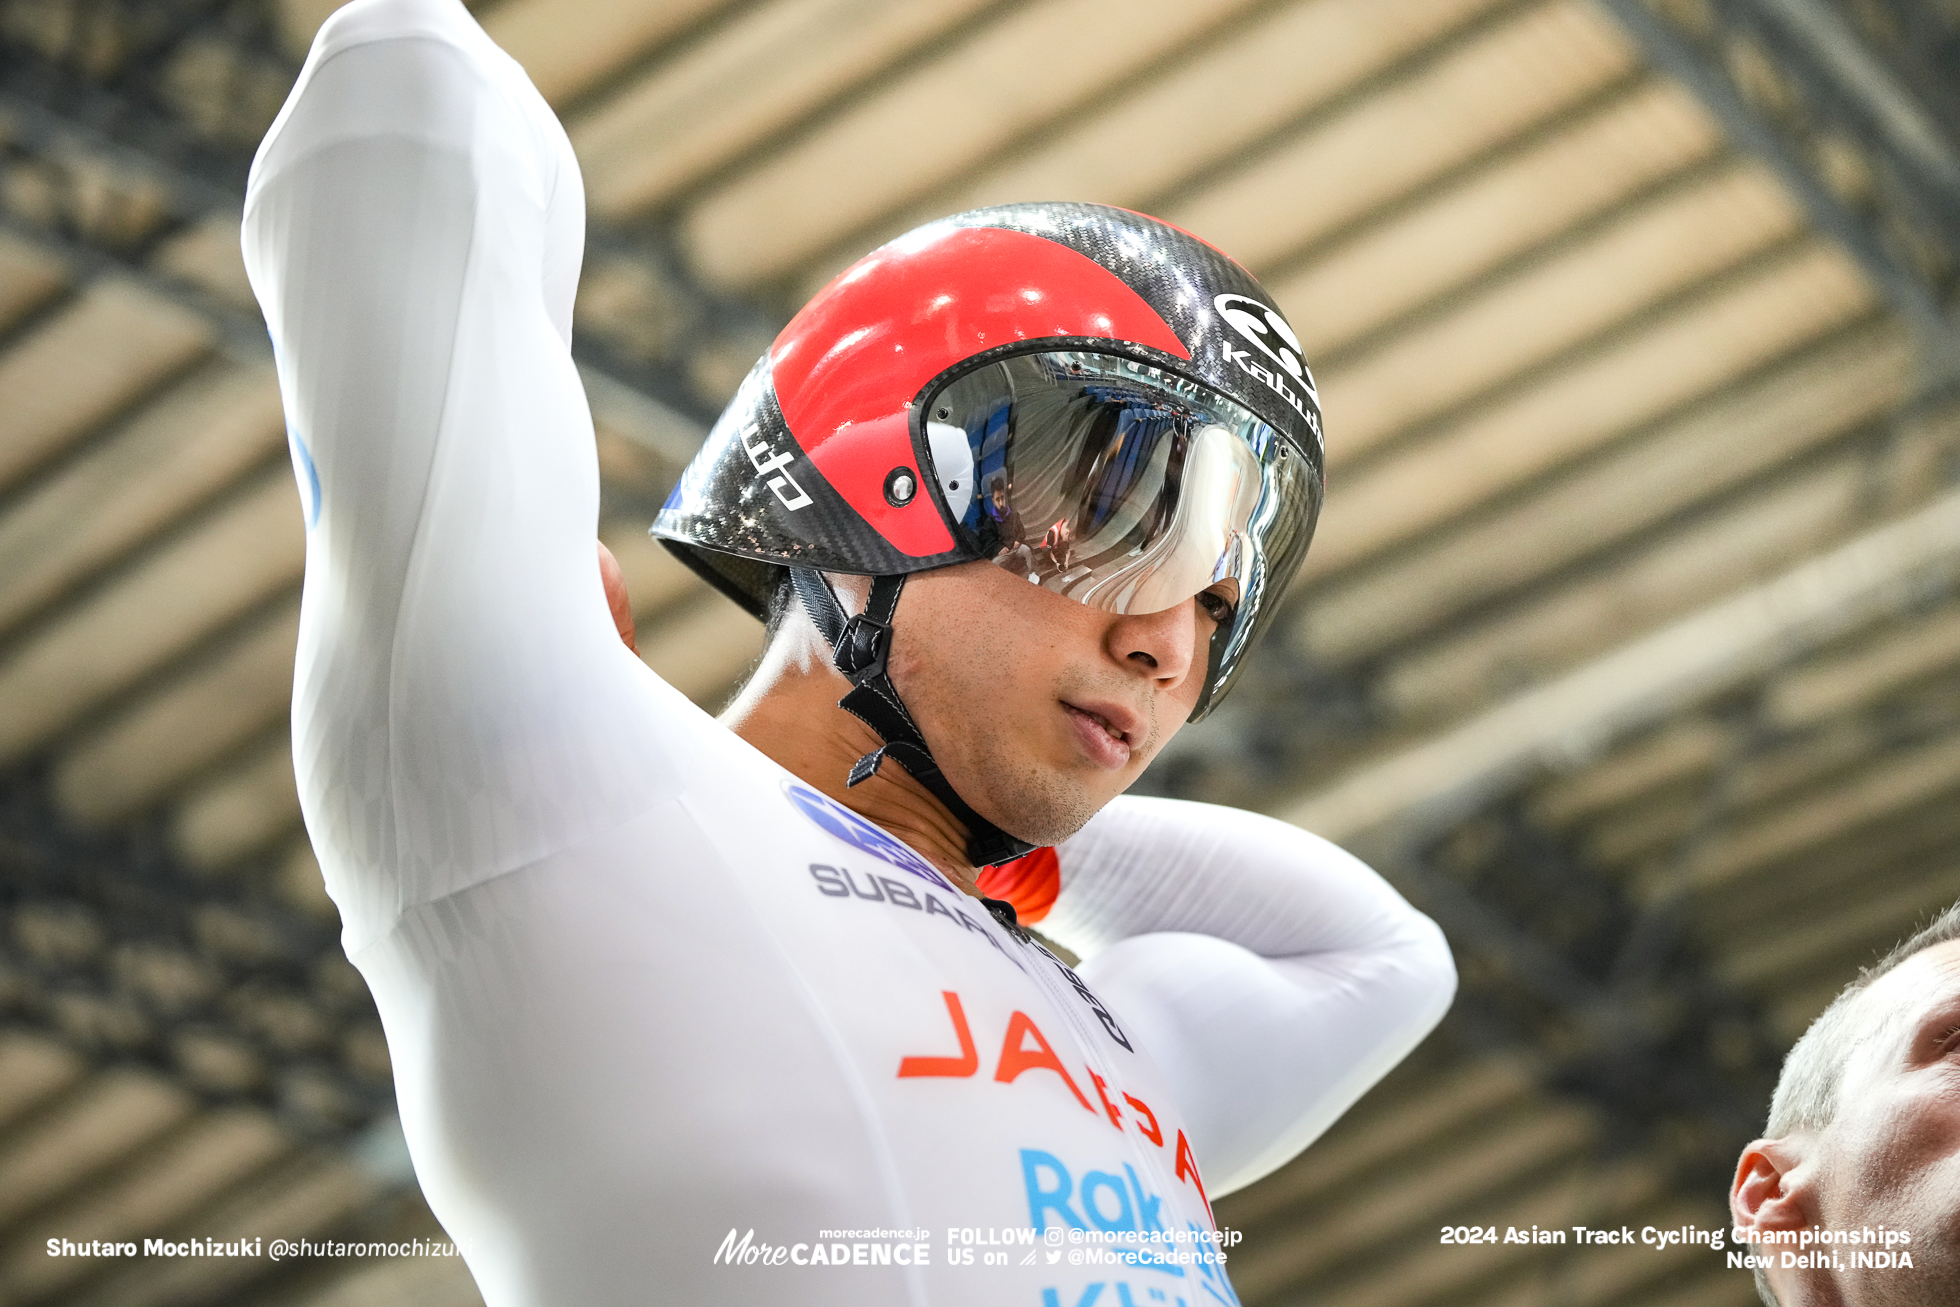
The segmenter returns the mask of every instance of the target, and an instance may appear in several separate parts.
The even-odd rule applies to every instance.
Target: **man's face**
[[[1851,1058],[1840,1088],[1838,1115],[1818,1139],[1817,1202],[1819,1221],[1827,1230],[1884,1226],[1911,1231],[1914,1269],[1849,1272],[1847,1301],[1863,1303],[1960,1303],[1960,1104],[1960,941],[1924,949],[1873,984],[1860,1001],[1860,1010],[1887,1024]]]
[[[1022,839],[1045,845],[1064,840],[1131,783],[1189,716],[1202,689],[1214,623],[1196,598],[1154,615],[1128,616],[1105,613],[1039,587],[990,563],[977,562],[922,573],[908,579],[894,622],[891,676],[952,786],[980,813]]]

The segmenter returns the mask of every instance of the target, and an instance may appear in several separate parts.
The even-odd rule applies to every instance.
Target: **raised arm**
[[[470,886],[629,818],[676,788],[673,733],[658,728],[685,707],[622,647],[611,626],[593,553],[598,489],[590,419],[568,347],[584,225],[580,176],[564,134],[519,67],[491,43],[458,0],[356,0],[329,19],[255,163],[243,222],[247,264],[274,341],[310,536],[293,723],[304,811],[355,952],[387,929],[402,909]]]
[[[1316,1138],[1423,1038],[1447,1010],[1455,988],[1455,971],[1442,933],[1367,866],[1329,842],[1277,820],[1234,809],[1169,800],[1118,798],[1060,849],[1063,889],[1040,929],[1082,956],[1081,973],[1135,1032],[1172,1082],[1213,1197],[1244,1186],[1282,1165]]]

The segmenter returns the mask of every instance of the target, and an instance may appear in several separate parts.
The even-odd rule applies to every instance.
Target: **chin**
[[[1080,830],[1114,795],[1099,795],[1064,771],[1024,763],[1019,767],[993,769],[993,784],[986,786],[980,798],[968,800],[984,815],[1017,838],[1041,847],[1059,844]]]
[[[948,779],[974,809],[1016,838],[1038,846],[1057,845],[1076,833],[1111,800],[1129,787],[1144,768],[1138,760],[1116,772],[1095,768],[1077,754],[1072,737],[1043,720],[995,719],[994,729],[969,736],[972,745],[954,756],[940,758]]]

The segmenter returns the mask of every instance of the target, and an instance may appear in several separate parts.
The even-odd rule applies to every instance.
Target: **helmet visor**
[[[1306,551],[1318,507],[1318,479],[1304,454],[1251,410],[1187,378],[1127,357],[1083,351],[1050,351],[1012,355],[958,376],[924,397],[924,427],[935,476],[949,514],[972,538],[982,558],[1092,607],[1121,614],[1157,613],[1210,590],[1231,605],[1211,639],[1205,684],[1191,719],[1201,719],[1222,696]]]

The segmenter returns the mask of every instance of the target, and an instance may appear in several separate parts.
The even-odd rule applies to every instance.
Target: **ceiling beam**
[[[113,92],[0,44],[0,122],[8,123],[17,144],[42,157],[89,160],[132,187],[140,185],[159,196],[159,215],[140,241],[113,246],[90,240],[84,232],[34,225],[17,216],[0,215],[0,227],[64,259],[85,278],[113,276],[131,281],[214,324],[227,351],[244,360],[264,359],[271,354],[263,323],[255,309],[233,304],[207,286],[157,270],[164,243],[215,218],[235,222],[243,201],[242,179],[250,148],[233,148],[232,167],[216,170],[239,180],[222,180],[165,160],[212,150],[188,126],[151,113],[145,119],[145,138],[168,133],[190,142],[181,149],[150,153],[91,123],[127,123],[135,111]],[[773,336],[780,322],[751,304],[706,290],[686,276],[679,259],[652,233],[627,234],[593,222],[587,232],[587,256],[658,263],[661,283],[686,299],[693,333],[684,333],[683,351],[669,360],[640,357],[607,340],[602,330],[582,330],[574,339],[574,353],[589,384],[598,386],[610,408],[623,408],[629,394],[640,418],[628,428],[658,430],[659,452],[669,455],[697,447],[720,405],[703,393],[689,354],[723,338]],[[29,98],[33,89],[53,78],[61,80],[65,113]]]
[[[1356,770],[1282,808],[1284,818],[1339,842],[1392,832],[1400,840],[1431,836],[1548,768],[1597,754],[1612,743],[1842,635],[1893,613],[1913,593],[1960,576],[1960,493],[1948,493],[1901,519],[1880,526],[1759,586],[1716,602],[1430,739]]]
[[[17,768],[0,776],[0,935],[10,941],[7,963],[19,976],[0,1011],[0,1022],[43,1030],[101,1064],[129,1063],[157,1069],[210,1102],[250,1102],[271,1110],[300,1138],[343,1139],[393,1108],[391,1085],[353,1052],[377,1018],[364,987],[346,983],[333,923],[312,919],[258,888],[263,876],[200,877],[173,859],[155,825],[83,835],[60,819],[42,772]]]
[[[1960,379],[1960,335],[1954,320],[1955,255],[1960,252],[1960,155],[1939,120],[1904,77],[1823,0],[1711,0],[1698,4],[1652,4],[1645,0],[1600,0],[1638,41],[1656,65],[1691,88],[1740,145],[1774,168],[1819,228],[1853,254],[1890,304],[1921,336],[1929,385]]]

